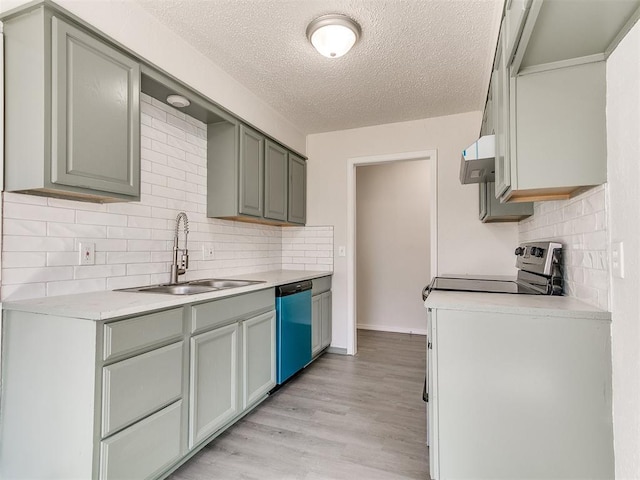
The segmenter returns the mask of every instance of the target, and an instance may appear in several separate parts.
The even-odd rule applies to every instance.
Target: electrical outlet
[[[624,278],[624,254],[623,241],[613,242],[612,245],[611,258],[612,256],[612,273],[614,278]]]
[[[210,260],[214,259],[214,246],[211,244],[206,244],[202,246],[203,254],[203,259],[206,260]]]
[[[90,243],[81,242],[79,245],[79,265],[95,265],[95,243]]]

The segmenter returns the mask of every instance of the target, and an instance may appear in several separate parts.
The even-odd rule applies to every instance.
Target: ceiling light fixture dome
[[[329,14],[317,18],[308,25],[306,33],[309,40],[319,53],[328,58],[337,58],[342,56],[350,50],[359,38],[361,34],[361,28],[355,21],[345,15],[337,14]]]

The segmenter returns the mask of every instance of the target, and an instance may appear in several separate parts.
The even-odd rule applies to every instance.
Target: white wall
[[[437,182],[438,210],[437,214],[438,258],[438,273],[515,274],[512,251],[517,242],[517,227],[511,224],[482,224],[478,219],[478,190],[476,185],[461,185],[458,177],[461,151],[478,138],[481,119],[480,111],[462,114],[311,135],[307,136],[308,174],[308,206],[307,217],[309,225],[334,225],[334,241],[336,246],[347,245],[347,162],[349,158],[430,150],[438,150],[438,175]],[[334,257],[333,298],[333,348],[347,348],[347,284],[346,257]]]
[[[206,218],[207,171],[206,150],[206,125],[173,108],[143,94],[141,98],[141,198],[139,202],[98,204],[10,193],[4,193],[2,272],[2,300],[11,300],[121,288],[167,282],[169,278],[176,215],[180,210],[188,213],[190,232],[188,238],[190,266],[185,279],[227,276],[282,268],[283,260],[287,269],[332,271],[333,227],[277,227]],[[78,242],[86,242],[95,244],[96,265],[79,266]],[[202,245],[214,246],[214,258],[204,260]],[[302,258],[291,259],[293,248],[302,253]]]
[[[200,53],[179,36],[163,25],[134,1],[125,1],[103,0],[98,1],[82,0],[55,0],[58,4],[150,62],[161,68],[243,119],[269,134],[291,148],[305,155],[305,136],[290,122],[278,112]],[[29,0],[1,0],[0,10],[4,11],[29,2]]]
[[[356,232],[357,324],[358,328],[407,333],[426,334],[424,306],[420,296],[422,287],[430,281],[430,200],[431,196],[430,159],[360,166],[356,167]]]
[[[623,40],[607,61],[607,120],[609,215],[609,241],[624,241],[625,279],[611,278],[613,385],[614,440],[617,479],[640,479],[640,160],[640,24],[637,24]]]

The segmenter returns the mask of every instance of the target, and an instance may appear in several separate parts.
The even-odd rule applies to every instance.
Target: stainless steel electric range
[[[436,290],[515,294],[542,295],[563,295],[562,244],[553,242],[528,242],[520,245],[515,250],[517,273],[516,278],[489,276],[445,275],[434,277],[431,283],[424,288],[422,295],[424,301],[430,292]]]

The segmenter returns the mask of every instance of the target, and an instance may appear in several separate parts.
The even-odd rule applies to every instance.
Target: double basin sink
[[[174,284],[165,284],[141,287],[137,287],[122,289],[118,291],[149,293],[153,293],[177,295],[187,295],[205,293],[221,290],[237,288],[261,283],[265,283],[264,281],[246,280],[218,279],[205,279],[203,280],[197,280],[189,282]]]

